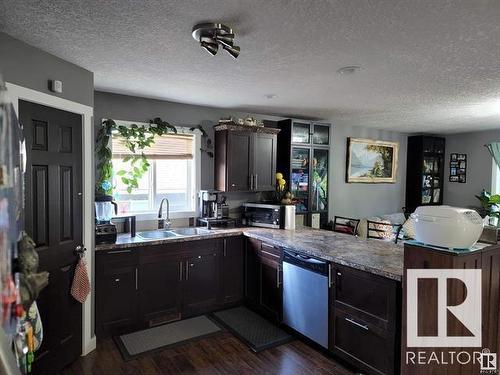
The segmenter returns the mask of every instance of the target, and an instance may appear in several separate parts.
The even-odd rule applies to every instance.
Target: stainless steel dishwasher
[[[283,323],[322,346],[328,349],[328,302],[330,267],[328,262],[320,260],[287,250],[285,250],[283,261]]]

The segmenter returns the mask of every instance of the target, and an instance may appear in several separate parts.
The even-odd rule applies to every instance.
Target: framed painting
[[[346,183],[396,183],[398,156],[399,146],[398,142],[381,141],[377,140],[353,138],[348,137],[347,142],[346,173]]]

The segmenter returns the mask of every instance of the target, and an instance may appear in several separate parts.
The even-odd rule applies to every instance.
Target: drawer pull
[[[116,250],[107,252],[107,254],[118,254],[127,253],[131,253],[132,250],[128,249],[130,250]]]
[[[279,259],[280,257],[280,256],[273,253],[262,250],[261,251],[262,253]]]
[[[362,324],[355,321],[354,320],[347,317],[345,317],[345,320],[363,329],[368,331],[369,330],[368,326]]]

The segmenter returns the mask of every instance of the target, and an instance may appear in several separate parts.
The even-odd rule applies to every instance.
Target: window
[[[492,174],[492,194],[500,194],[500,168],[496,163],[494,159],[493,161]]]
[[[196,135],[190,134],[166,135],[157,137],[153,146],[143,150],[151,164],[149,170],[143,176],[139,182],[139,187],[128,193],[125,186],[120,177],[115,175],[114,184],[114,198],[118,205],[119,214],[139,214],[156,213],[162,198],[168,198],[170,205],[170,212],[177,217],[193,215],[196,209],[196,195],[198,178],[197,167],[197,158]],[[124,146],[123,141],[117,134],[112,136],[113,167],[114,171],[130,169],[130,163],[122,161],[124,156],[132,153]]]

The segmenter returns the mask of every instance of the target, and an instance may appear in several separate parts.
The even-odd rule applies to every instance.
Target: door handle
[[[83,257],[86,251],[86,249],[83,245],[79,245],[75,247],[74,253],[80,257]]]
[[[345,317],[345,320],[363,329],[368,331],[369,329],[367,325],[364,325],[355,321],[354,320],[347,317]]]

